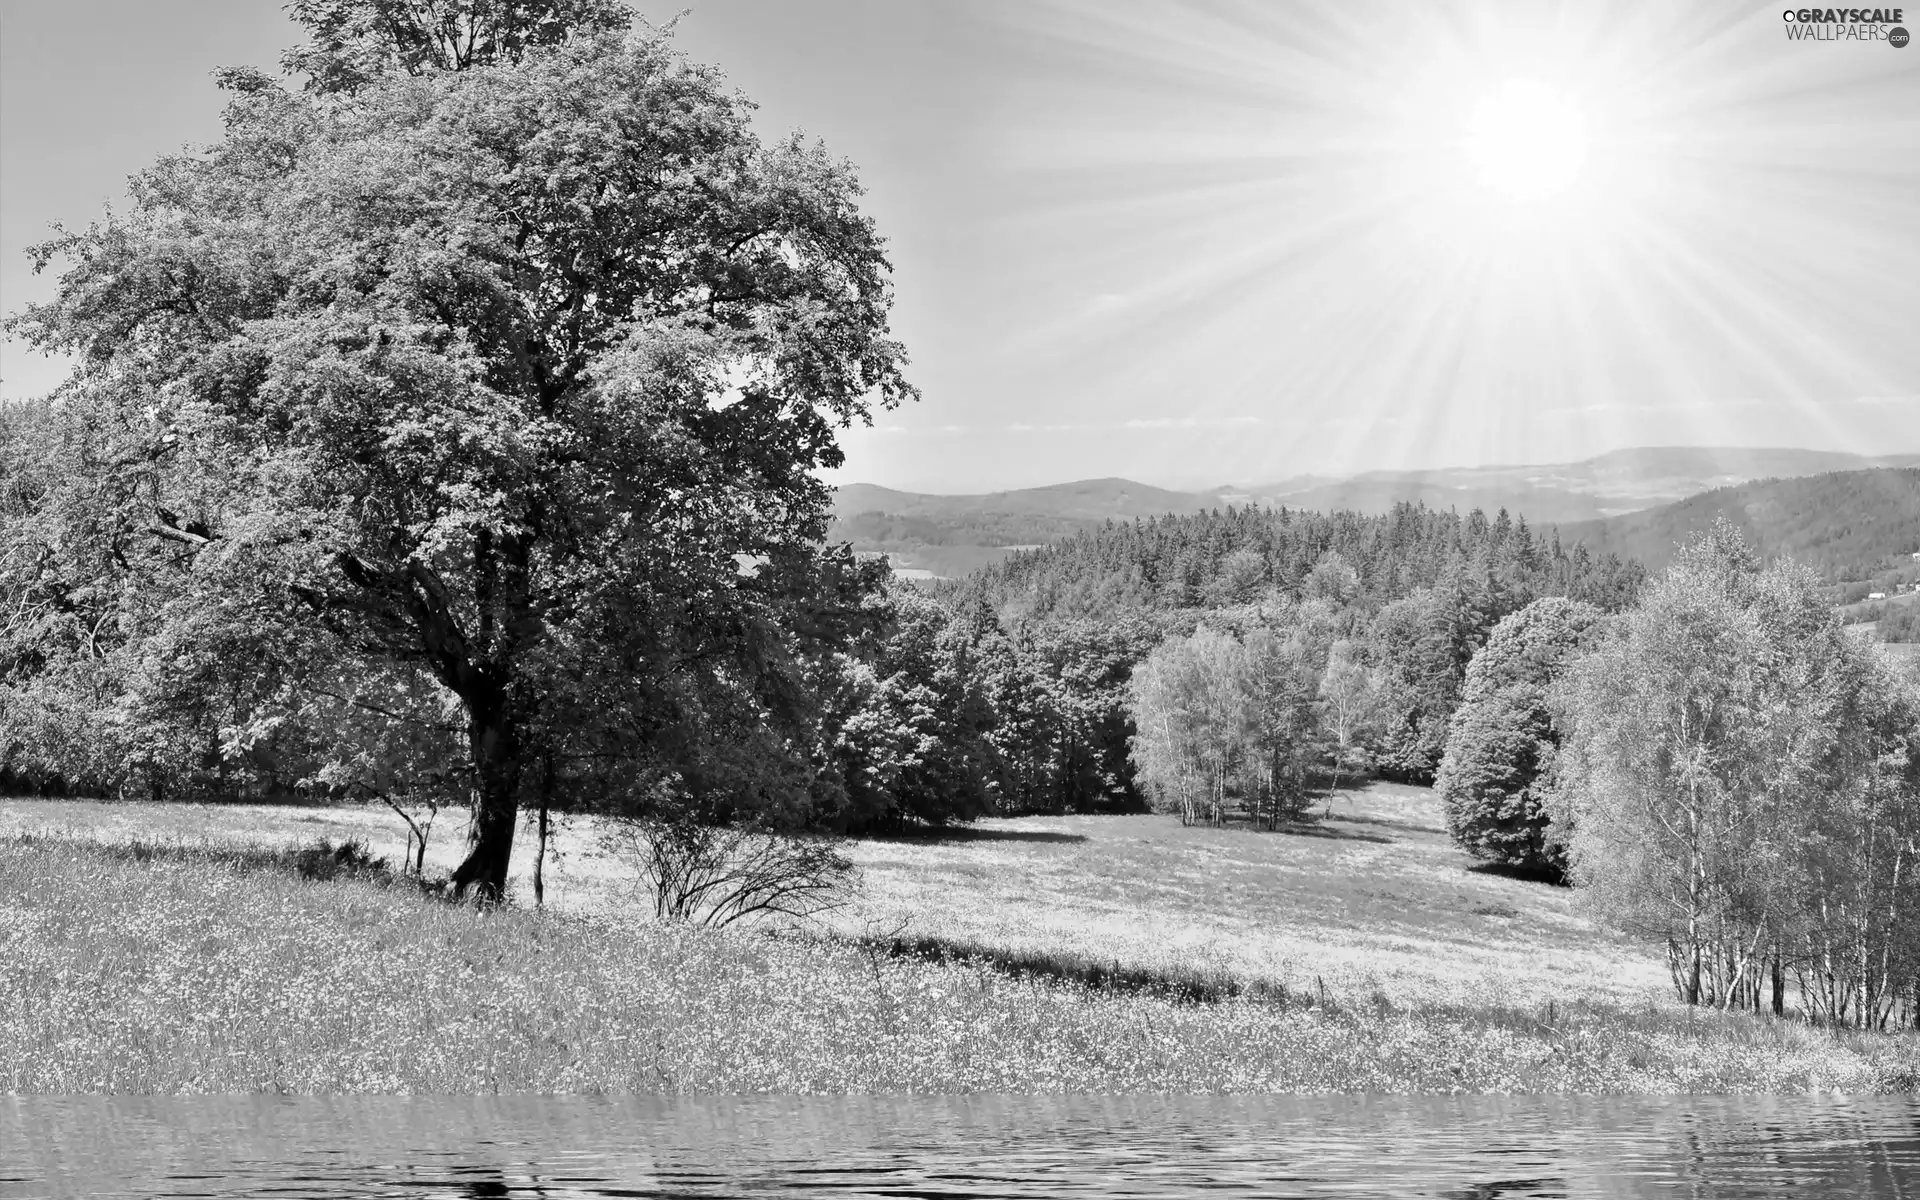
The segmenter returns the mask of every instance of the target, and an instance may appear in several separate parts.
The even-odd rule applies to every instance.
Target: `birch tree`
[[[1553,814],[1569,830],[1573,876],[1605,917],[1665,942],[1677,993],[1688,1002],[1760,1009],[1769,990],[1773,1011],[1784,1012],[1786,977],[1793,975],[1808,1016],[1827,1022],[1875,1028],[1920,1013],[1915,938],[1920,909],[1913,869],[1920,815],[1920,710],[1913,687],[1873,645],[1846,632],[1812,575],[1786,562],[1762,569],[1735,532],[1723,525],[1688,547],[1621,623],[1621,633],[1572,668],[1561,709],[1571,728]]]
[[[1749,550],[1728,535],[1692,544],[1624,619],[1622,632],[1573,668],[1565,706],[1572,725],[1564,786],[1556,796],[1557,820],[1567,832],[1572,876],[1598,910],[1618,925],[1664,942],[1677,995],[1692,1005],[1730,997],[1763,937],[1739,886],[1741,860],[1761,823],[1760,798],[1743,786],[1742,756],[1750,747],[1762,630],[1747,601],[1756,565]]]
[[[1217,824],[1224,816],[1228,786],[1243,765],[1254,738],[1256,714],[1248,702],[1245,650],[1231,635],[1202,625],[1189,637],[1167,639],[1133,673],[1129,708],[1135,730],[1131,753],[1141,783],[1158,808],[1180,812],[1184,824],[1202,820]]]

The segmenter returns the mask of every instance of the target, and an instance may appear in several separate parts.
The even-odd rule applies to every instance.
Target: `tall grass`
[[[1379,784],[1340,794],[1325,830],[1366,837],[1310,838],[1180,826],[1176,817],[1079,816],[991,820],[933,837],[858,841],[847,847],[862,882],[851,904],[823,920],[852,941],[897,928],[903,938],[1021,961],[1078,964],[1073,973],[1091,977],[1096,968],[1152,978],[1235,981],[1235,986],[1364,995],[1381,988],[1398,1004],[1478,1003],[1495,994],[1511,1004],[1540,1004],[1574,995],[1627,1004],[1672,993],[1659,954],[1593,926],[1569,891],[1481,872],[1448,840],[1437,804],[1427,790]],[[359,807],[205,807],[147,802],[0,801],[0,830],[39,830],[100,842],[210,840],[296,847],[319,835],[368,843],[397,862],[403,847],[400,827],[381,811]],[[631,907],[634,864],[609,852],[603,823],[573,818],[545,864],[545,904],[575,913]],[[428,874],[451,872],[463,849],[457,830],[445,830],[428,854]],[[531,842],[522,840],[510,889],[530,898]]]
[[[1537,1012],[1492,1006],[1407,1010],[1383,997],[1221,994],[1204,1003],[1134,981],[1012,968],[987,956],[777,934],[709,930],[505,909],[487,912],[445,903],[365,869],[323,883],[272,861],[187,852],[126,853],[89,843],[17,838],[0,842],[0,1086],[14,1092],[1036,1092],[1863,1091],[1911,1087],[1920,1077],[1920,1039],[1840,1037],[1755,1018],[1600,1005]]]

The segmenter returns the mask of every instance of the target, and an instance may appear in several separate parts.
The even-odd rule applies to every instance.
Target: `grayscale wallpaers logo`
[[[1899,24],[1904,18],[1902,9],[1850,9],[1804,8],[1785,10],[1783,16],[1788,39],[1798,41],[1885,41],[1896,48],[1905,48],[1909,39],[1908,31]]]

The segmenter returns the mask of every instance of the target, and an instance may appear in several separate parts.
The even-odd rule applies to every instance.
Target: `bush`
[[[838,841],[822,836],[765,833],[683,819],[648,817],[616,821],[607,836],[616,852],[629,859],[643,878],[642,894],[650,893],[657,918],[723,927],[749,915],[807,918],[845,903],[855,881],[853,863],[840,852]]]

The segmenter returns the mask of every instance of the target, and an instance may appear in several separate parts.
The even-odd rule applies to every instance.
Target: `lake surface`
[[[579,1197],[1433,1197],[1454,1200],[1537,1197],[1920,1197],[1920,1098],[1093,1098],[620,1100],[391,1098],[75,1099],[0,1098],[0,1197]]]

